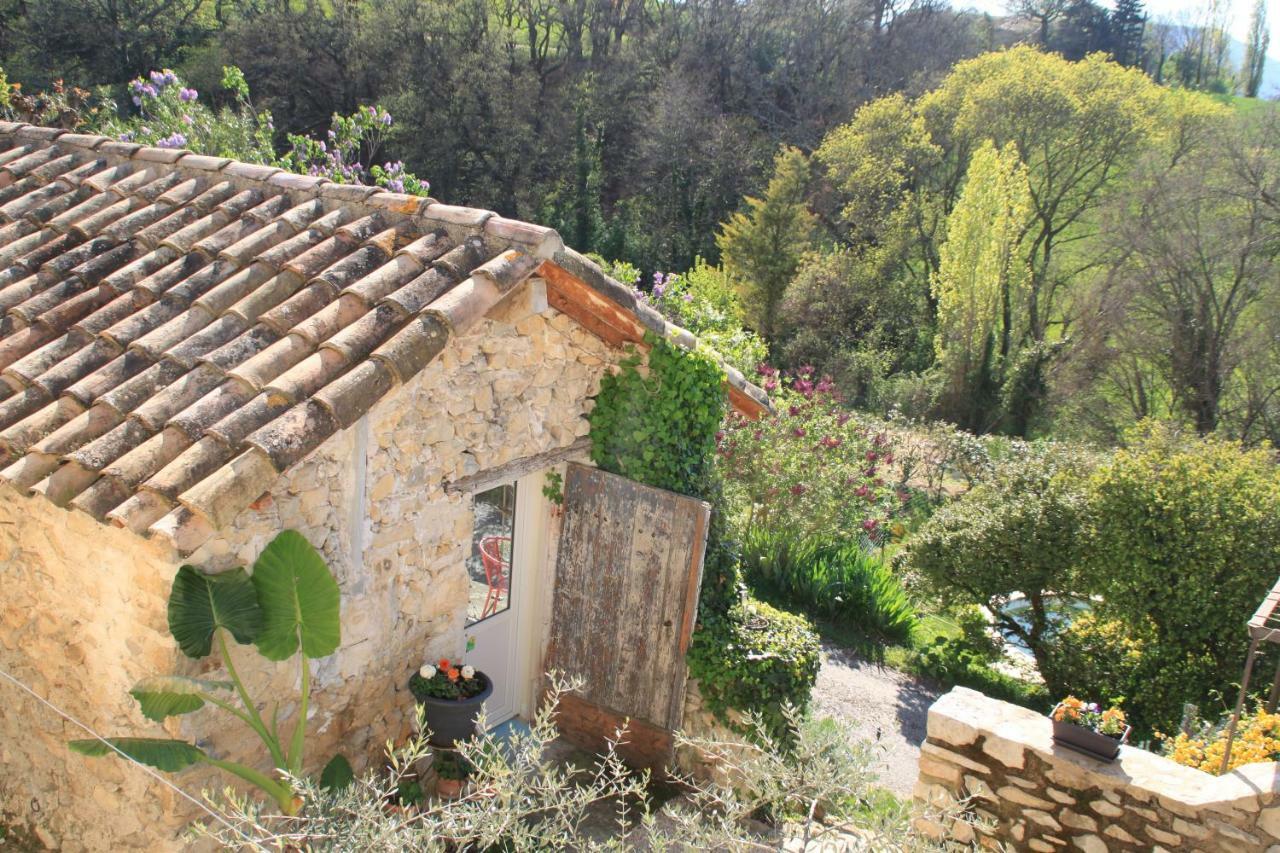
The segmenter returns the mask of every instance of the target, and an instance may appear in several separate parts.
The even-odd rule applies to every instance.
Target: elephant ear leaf
[[[234,686],[231,682],[206,680],[179,676],[157,676],[140,680],[129,692],[138,701],[143,715],[151,720],[162,722],[168,717],[189,713],[203,707],[205,703],[204,695],[220,690],[231,690]]]
[[[81,754],[94,757],[120,753],[132,760],[168,772],[178,772],[204,759],[206,755],[201,749],[184,741],[169,739],[143,738],[126,738],[91,739],[70,741],[68,745],[72,750]]]
[[[321,658],[332,654],[340,645],[339,589],[335,579],[321,556],[302,535],[295,531],[287,530],[279,534],[264,550],[254,565],[252,579],[263,614],[263,628],[256,641],[260,653],[271,660],[286,660],[300,648],[308,658]]]
[[[198,659],[206,656],[211,652],[213,634],[218,627],[228,630],[239,644],[254,642],[262,628],[263,619],[253,584],[242,569],[216,574],[206,574],[189,565],[183,565],[175,575],[168,606],[169,629],[185,655]]]

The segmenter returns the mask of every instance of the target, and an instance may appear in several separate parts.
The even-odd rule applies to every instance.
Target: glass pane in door
[[[516,484],[510,483],[474,494],[474,521],[471,548],[466,562],[470,581],[470,593],[467,620],[469,625],[503,612],[511,606],[511,557],[513,549],[516,496]]]

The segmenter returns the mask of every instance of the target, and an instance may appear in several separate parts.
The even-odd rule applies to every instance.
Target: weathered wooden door
[[[583,679],[581,688],[562,700],[558,722],[564,735],[584,748],[599,748],[626,719],[628,726],[626,757],[637,765],[660,767],[671,757],[673,732],[681,725],[686,679],[685,655],[694,625],[710,509],[706,502],[646,486],[588,466],[569,464],[564,493],[564,517],[555,578],[552,622],[545,668]]]

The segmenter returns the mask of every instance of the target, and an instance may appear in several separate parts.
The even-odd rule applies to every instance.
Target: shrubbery
[[[1165,427],[1152,425],[1139,432],[1090,478],[1089,545],[1079,570],[1085,590],[1098,596],[1098,615],[1122,623],[1126,636],[1142,645],[1126,707],[1142,725],[1170,728],[1178,723],[1183,702],[1203,702],[1213,691],[1225,691],[1240,678],[1248,643],[1245,624],[1280,572],[1280,475],[1269,451],[1243,449],[1235,442],[1184,437]]]
[[[1129,445],[1106,457],[1055,445],[1036,445],[995,465],[993,476],[935,514],[906,548],[903,565],[922,576],[943,600],[988,606],[1004,630],[1020,637],[1032,650],[1051,691],[1121,701],[1139,736],[1178,725],[1184,703],[1201,703],[1238,681],[1249,640],[1243,625],[1274,582],[1280,566],[1280,477],[1271,453],[1212,438],[1189,438],[1161,426],[1145,426],[1129,437]],[[1047,605],[1053,594],[1089,600],[1093,609],[1063,630]],[[1016,620],[1001,612],[1017,591],[1027,596],[1029,618]]]
[[[888,524],[909,497],[907,490],[891,486],[888,470],[894,459],[888,433],[864,425],[842,405],[831,380],[804,367],[794,375],[781,375],[773,368],[761,367],[764,388],[772,394],[775,412],[756,421],[732,414],[720,442],[721,461],[738,528],[746,532],[754,529],[783,530],[796,537],[817,536],[824,541],[856,541],[865,537],[877,543],[886,537]]]
[[[1230,716],[1226,715],[1218,722],[1202,721],[1194,725],[1189,733],[1181,732],[1164,740],[1164,753],[1176,762],[1214,774],[1221,774]],[[1253,711],[1242,714],[1237,726],[1227,770],[1231,770],[1249,763],[1280,761],[1280,714],[1269,713],[1260,705]]]
[[[728,720],[730,710],[757,714],[774,736],[782,736],[786,729],[785,706],[801,708],[807,706],[820,664],[820,645],[812,627],[803,617],[777,609],[761,601],[749,599],[729,617],[715,620],[694,634],[688,657],[691,675],[697,678],[706,706],[723,719]]]

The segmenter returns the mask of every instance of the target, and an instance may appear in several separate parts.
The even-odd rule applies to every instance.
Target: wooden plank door
[[[662,767],[671,756],[671,733],[681,725],[687,672],[684,660],[695,621],[710,508],[705,502],[651,487],[588,466],[569,464],[564,491],[564,517],[558,557],[546,667],[583,680],[581,688],[562,700],[558,722],[565,737],[585,748],[599,748],[625,720],[629,726],[625,756],[636,765]]]

